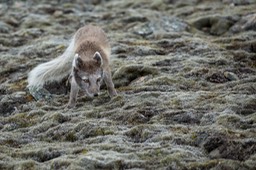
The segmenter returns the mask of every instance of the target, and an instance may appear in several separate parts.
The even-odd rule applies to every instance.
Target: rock
[[[153,34],[153,28],[149,25],[151,24],[146,23],[148,24],[142,24],[144,25],[137,26],[132,29],[134,29],[134,33],[141,36],[145,37],[149,35]]]
[[[17,92],[13,94],[15,98],[22,98],[23,96],[23,99],[26,95],[26,92],[24,91],[21,91]]]
[[[206,77],[206,80],[213,83],[224,83],[228,81],[228,79],[226,77],[223,73],[217,72],[218,73],[213,73]]]
[[[54,18],[55,17],[59,17],[63,15],[63,11],[57,10],[53,13]]]
[[[200,18],[195,20],[192,24],[199,30],[200,30],[208,34],[215,35],[221,35],[229,31],[229,29],[234,23],[234,22],[231,17],[215,16],[204,16]]]
[[[156,69],[152,67],[148,67],[141,65],[127,65],[129,66],[124,66],[119,69],[114,73],[113,78],[113,79],[115,83],[116,87],[122,86],[126,86],[132,81],[141,76],[149,75],[150,74],[154,75],[158,73],[157,69]]]
[[[255,1],[251,0],[221,0],[225,3],[227,3],[234,6],[241,5],[246,5],[255,3]]]
[[[0,33],[8,33],[10,31],[11,27],[10,25],[9,25],[4,22],[0,21]]]
[[[235,81],[239,80],[239,78],[235,73],[229,72],[225,71],[227,72],[224,72],[224,76],[231,81]]]
[[[41,100],[45,99],[50,100],[52,99],[52,94],[50,93],[49,92],[47,89],[40,87],[41,88],[33,87],[29,87],[29,92],[33,97],[35,100]]]
[[[256,14],[251,14],[249,15],[243,16],[233,27],[232,25],[231,31],[235,33],[243,31],[256,30]]]
[[[179,32],[181,32],[189,30],[190,27],[189,26],[186,22],[178,18],[173,17],[171,18],[170,18],[166,16],[162,16],[161,19],[153,19],[149,21],[151,22],[147,22],[134,27],[133,30],[134,33],[140,35],[144,37],[146,37],[152,34],[155,34],[155,36],[160,33]]]
[[[19,22],[16,18],[12,17],[9,17],[5,19],[5,22],[10,25],[14,27],[15,27],[19,26]]]

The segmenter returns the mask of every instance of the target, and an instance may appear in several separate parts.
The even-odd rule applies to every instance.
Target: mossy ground
[[[152,0],[120,1],[116,0],[68,1],[29,1],[7,1],[0,4],[0,108],[0,169],[192,169],[255,169],[256,165],[256,53],[255,39],[256,35],[256,4],[253,0],[240,1],[234,0],[212,1],[204,0],[200,1],[188,0],[182,1]],[[68,86],[65,85],[66,79],[59,83],[49,84],[45,86],[53,95],[52,101],[35,101],[26,89],[28,72],[37,65],[60,55],[65,49],[73,33],[80,27],[89,23],[101,26],[106,31],[112,46],[111,65],[114,83],[119,95],[110,99],[104,85],[99,96],[93,99],[80,95],[75,108],[69,110],[65,107],[68,101]]]

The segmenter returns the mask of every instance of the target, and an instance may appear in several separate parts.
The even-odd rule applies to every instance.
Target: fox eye
[[[82,79],[85,83],[89,83],[89,79],[85,77],[82,77]]]
[[[98,78],[97,81],[97,83],[101,81],[101,78]]]
[[[89,79],[84,79],[82,80],[86,83],[89,83]]]

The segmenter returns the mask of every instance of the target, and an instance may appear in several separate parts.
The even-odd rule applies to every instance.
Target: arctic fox
[[[72,38],[71,42],[65,52],[60,56],[48,62],[41,64],[36,67],[29,73],[28,78],[28,88],[31,94],[37,99],[41,98],[46,94],[39,94],[46,90],[43,88],[44,84],[51,82],[57,81],[58,82],[70,74],[71,84],[71,88],[69,101],[67,106],[70,108],[75,106],[78,92],[80,89],[86,93],[89,97],[98,96],[100,89],[101,84],[103,80],[106,84],[110,97],[117,95],[114,85],[112,81],[111,72],[109,65],[109,61],[111,50],[111,48],[106,35],[100,27],[89,25],[90,26],[85,26],[79,29]]]

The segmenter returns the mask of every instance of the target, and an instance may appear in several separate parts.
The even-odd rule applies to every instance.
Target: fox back
[[[105,32],[99,27],[90,25],[81,28],[76,32],[75,37],[75,52],[84,60],[92,59],[93,55],[98,51],[101,55],[103,60],[104,60],[103,66],[108,65],[108,63],[111,51],[111,48],[106,35]]]

